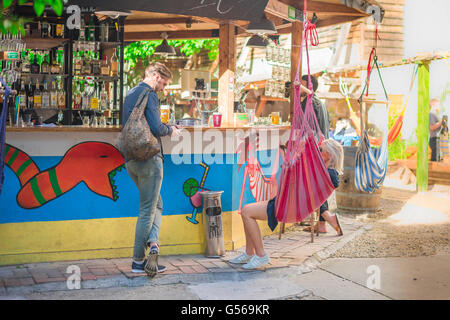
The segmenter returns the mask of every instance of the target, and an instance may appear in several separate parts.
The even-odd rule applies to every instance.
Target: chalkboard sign
[[[202,17],[214,18],[230,20],[236,20],[259,21],[263,15],[265,7],[267,6],[268,0],[145,0],[87,0],[69,0],[66,5],[72,5],[89,6],[113,10],[132,10],[145,11],[159,13],[177,14]]]

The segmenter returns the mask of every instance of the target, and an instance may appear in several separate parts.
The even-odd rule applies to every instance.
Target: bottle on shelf
[[[82,92],[82,108],[83,110],[87,110],[90,109],[90,94],[87,82],[85,82],[83,83]]]
[[[33,109],[34,107],[34,90],[31,81],[30,81],[28,85],[27,94],[28,109]]]
[[[64,48],[62,47],[58,47],[56,51],[56,61],[59,66],[59,72],[60,74],[64,74]]]
[[[109,76],[110,72],[109,74],[109,66],[107,62],[107,58],[105,55],[104,58],[101,63],[101,75],[104,76]]]
[[[96,85],[96,84],[92,82],[91,85],[91,92],[92,92],[90,100],[90,108],[94,110],[99,110],[99,99],[97,94]]]
[[[25,84],[23,80],[21,82],[21,87],[19,91],[19,105],[22,110],[26,109],[28,105],[27,102],[27,93],[25,88]]]
[[[24,73],[30,73],[31,71],[31,64],[29,60],[30,56],[29,54],[29,50],[25,50],[24,52],[23,50],[22,61],[21,72]]]
[[[58,109],[65,109],[66,107],[66,95],[62,85],[62,82],[60,82],[59,91],[58,89],[57,96],[57,101]]]
[[[60,38],[64,38],[64,33],[65,25],[61,17],[59,16],[57,19],[57,21],[55,31],[55,37]]]
[[[42,108],[50,108],[50,92],[48,91],[47,82],[45,79],[44,82],[43,89],[41,93],[42,99]]]
[[[107,22],[103,22],[100,26],[100,33],[101,31],[100,41],[104,42],[108,42],[109,40],[109,24]]]
[[[87,39],[89,41],[95,41],[95,24],[93,15],[92,16],[91,14],[88,28],[88,32]]]
[[[82,61],[81,74],[86,75],[90,75],[91,73],[91,67],[90,52],[88,51],[84,51],[84,55]]]
[[[59,64],[57,63],[57,59],[56,52],[54,52],[54,57],[53,55],[52,63],[50,69],[50,73],[53,74],[57,74],[61,73],[61,69]]]
[[[31,73],[35,74],[39,74],[40,72],[40,66],[37,61],[37,53],[35,50],[34,55],[34,62],[32,63],[30,68],[31,72]]]
[[[54,80],[53,79],[52,84],[50,91],[50,107],[55,109],[58,108],[58,92],[56,89],[56,84]]]
[[[40,88],[39,80],[36,81],[36,86],[34,92],[34,108],[41,108],[42,106],[42,96]]]
[[[51,26],[48,22],[47,19],[47,15],[45,11],[44,11],[43,15],[43,19],[41,25],[41,37],[43,38],[47,38],[51,37]]]
[[[100,109],[103,110],[107,110],[109,106],[109,103],[108,94],[106,90],[106,85],[107,84],[103,83],[101,88],[100,95]]]
[[[79,110],[80,108],[81,110],[81,93],[79,87],[79,83],[75,83],[74,86],[74,90],[73,109]]]
[[[50,65],[48,61],[49,57],[49,54],[47,53],[45,53],[44,56],[41,66],[41,73],[46,74],[48,74],[50,70]]]
[[[116,50],[114,50],[110,62],[110,67],[111,65],[110,72],[110,76],[112,77],[116,77],[118,73],[118,63],[116,54]]]
[[[85,23],[84,18],[82,15],[80,25],[80,29],[78,41],[86,41],[85,32]]]

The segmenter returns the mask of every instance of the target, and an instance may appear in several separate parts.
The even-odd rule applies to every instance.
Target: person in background
[[[317,77],[311,76],[311,81],[314,93],[312,97],[312,102],[314,110],[318,123],[319,127],[323,134],[325,139],[329,138],[330,123],[329,118],[329,114],[327,109],[320,99],[316,96],[315,92],[317,91],[318,85]],[[302,90],[300,95],[301,101],[302,110],[305,111],[307,100],[307,93]],[[309,87],[308,75],[304,75],[301,80],[301,84],[307,88]]]
[[[241,216],[243,222],[246,241],[246,247],[244,252],[228,262],[235,264],[243,264],[242,268],[247,269],[255,269],[264,266],[270,262],[269,255],[265,252],[261,233],[257,221],[258,220],[268,221],[269,227],[273,232],[278,224],[276,217],[275,207],[276,197],[268,201],[257,202],[245,205],[242,209]],[[339,183],[338,173],[342,172],[343,160],[343,147],[336,141],[328,139],[322,142],[320,148],[324,161],[334,185],[337,186]],[[336,215],[332,216],[328,213],[328,206],[326,203],[326,212],[323,216],[336,230],[339,236],[343,234]],[[325,202],[323,206],[325,210]]]
[[[132,160],[126,161],[126,169],[129,175],[138,188],[140,196],[140,204],[139,213],[136,225],[132,267],[132,272],[139,273],[145,272],[152,277],[158,272],[164,271],[166,267],[158,265],[159,247],[159,238],[161,223],[163,205],[160,193],[163,177],[163,153],[161,148],[160,153],[145,161],[138,161]],[[150,129],[153,134],[159,141],[162,149],[161,136],[176,136],[180,133],[176,126],[170,126],[161,122],[159,104],[158,98],[156,92],[162,91],[172,78],[170,70],[163,64],[158,62],[152,64],[145,69],[145,78],[135,87],[130,90],[125,98],[123,108],[123,126],[125,125],[142,92],[148,91],[148,101],[144,114]],[[147,259],[145,259],[145,252],[148,246],[150,250]]]
[[[436,162],[440,161],[440,148],[439,135],[442,123],[437,115],[439,108],[439,100],[435,99],[431,99],[430,103],[429,122],[429,145],[431,149],[431,157],[430,161],[436,161]]]
[[[183,118],[196,118],[196,119],[200,118],[200,116],[199,112],[197,108],[196,102],[193,99],[189,108],[188,112],[186,112],[183,116]]]

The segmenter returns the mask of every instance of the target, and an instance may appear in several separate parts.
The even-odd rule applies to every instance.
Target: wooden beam
[[[317,1],[308,1],[307,8],[308,12],[315,12],[320,18],[320,14],[344,15],[347,16],[358,15],[358,16],[362,14],[362,12],[353,8],[347,6],[343,4],[337,4],[325,2]],[[293,0],[278,0],[285,4],[296,8],[303,11],[303,1]],[[369,16],[369,14],[364,13],[365,16]]]
[[[187,17],[185,18],[168,18],[146,19],[139,19],[125,20],[125,26],[144,25],[155,25],[174,24],[184,24],[190,20],[192,24],[193,23],[200,23],[196,20],[191,19]]]
[[[219,88],[218,98],[219,110],[222,114],[222,126],[233,126],[234,112],[234,94],[235,76],[236,54],[236,46],[235,25],[228,23],[220,24],[219,50]]]
[[[201,39],[214,38],[218,38],[218,29],[212,30],[194,30],[172,31],[168,32],[168,40],[181,39]],[[162,40],[161,36],[161,32],[157,31],[158,32],[125,32],[125,41],[128,42],[146,40]]]

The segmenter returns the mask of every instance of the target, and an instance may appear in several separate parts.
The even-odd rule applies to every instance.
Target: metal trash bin
[[[222,218],[221,195],[224,191],[209,191],[207,192],[200,192],[202,197],[203,209],[203,213],[205,229],[206,241],[206,246],[205,257],[219,257],[225,255],[224,240],[222,222]]]

